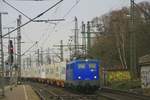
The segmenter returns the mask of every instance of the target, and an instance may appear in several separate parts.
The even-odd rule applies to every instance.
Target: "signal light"
[[[11,65],[13,62],[13,52],[14,54],[13,48],[13,44],[12,40],[9,40],[8,50],[10,62]]]
[[[9,40],[8,51],[11,55],[12,54],[14,53],[13,50],[13,44],[12,40]]]

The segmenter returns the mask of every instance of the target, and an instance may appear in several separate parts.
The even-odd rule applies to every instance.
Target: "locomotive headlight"
[[[95,80],[97,77],[98,76],[94,76]]]
[[[94,69],[89,70],[92,72],[94,72]]]
[[[81,76],[78,76],[78,79],[81,79]]]

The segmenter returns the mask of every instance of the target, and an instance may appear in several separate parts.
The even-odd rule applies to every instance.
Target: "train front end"
[[[76,60],[72,62],[67,65],[67,74],[66,76],[68,77],[66,77],[68,85],[72,88],[74,88],[80,91],[84,91],[85,92],[90,91],[94,91],[98,89],[100,84],[99,83],[99,66],[100,64],[98,60],[93,60],[87,59],[85,60]]]

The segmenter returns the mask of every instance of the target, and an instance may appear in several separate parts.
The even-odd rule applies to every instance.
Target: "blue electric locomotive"
[[[99,85],[99,64],[100,64],[98,60],[95,60],[88,59],[84,60],[74,60],[70,62],[67,64],[66,73],[66,85],[67,87],[79,90],[83,90],[83,91],[87,90],[88,92],[88,90],[92,91],[90,90],[94,90],[98,89]]]

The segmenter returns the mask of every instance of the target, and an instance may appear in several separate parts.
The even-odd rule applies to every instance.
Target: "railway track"
[[[108,88],[103,88],[99,91],[98,91],[96,95],[95,94],[93,95],[88,95],[76,93],[69,91],[66,90],[66,89],[53,86],[47,85],[36,83],[29,83],[32,87],[34,91],[38,94],[41,99],[42,100],[150,100],[150,96],[146,96],[139,94],[134,93],[125,91],[116,90]]]
[[[50,86],[37,83],[30,83],[30,84],[35,92],[36,92],[41,99],[42,100],[98,100],[96,95],[86,95],[84,94],[85,95],[82,94],[78,95],[80,94],[76,94],[66,91],[66,90],[61,88],[55,87]]]
[[[99,96],[107,98],[109,100],[150,100],[150,96],[146,96],[139,94],[134,93],[125,91],[116,90],[108,88],[102,88],[99,94]]]

